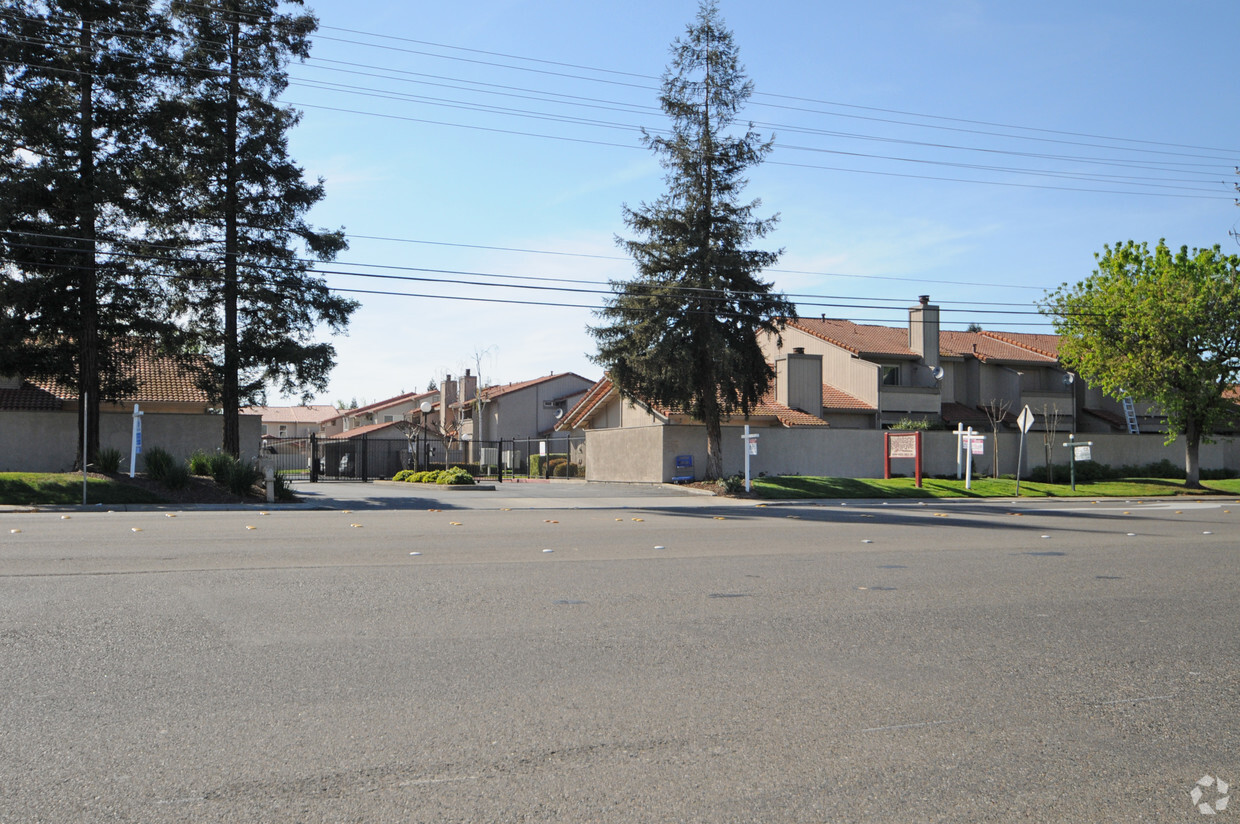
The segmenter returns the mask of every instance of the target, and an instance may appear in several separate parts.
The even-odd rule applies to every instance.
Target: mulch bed
[[[154,481],[139,473],[132,478],[127,474],[104,474],[90,473],[91,477],[106,479],[116,483],[140,488],[173,504],[221,504],[244,503],[264,503],[266,498],[258,496],[238,497],[215,483],[212,478],[201,476],[191,476],[185,487],[176,490],[167,488],[162,482]]]

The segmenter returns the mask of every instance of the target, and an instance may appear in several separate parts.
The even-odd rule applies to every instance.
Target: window
[[[261,434],[263,435],[267,435],[268,433],[268,427],[266,424],[262,424],[261,427]]]
[[[279,429],[278,433],[279,437],[285,437],[287,434],[287,425],[279,425]]]
[[[383,423],[388,423],[393,422],[394,419],[392,415],[385,415],[383,419]]]
[[[887,365],[881,367],[881,385],[886,386],[901,386],[900,375],[900,367],[897,365]]]

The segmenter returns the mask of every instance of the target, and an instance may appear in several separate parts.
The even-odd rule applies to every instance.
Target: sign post
[[[984,449],[985,435],[976,433],[970,425],[965,432],[962,439],[967,456],[965,467],[965,490],[971,489],[973,455],[984,455]]]
[[[141,453],[142,445],[142,417],[144,413],[139,408],[139,404],[135,403],[133,411],[133,419],[131,440],[130,465],[129,477],[133,478],[135,474],[137,455]]]
[[[750,456],[757,456],[758,433],[751,434],[748,423],[744,428],[744,432],[742,436],[745,444],[744,449],[745,485],[745,489],[747,493],[751,491],[750,461]]]
[[[1025,446],[1025,437],[1035,421],[1035,417],[1027,404],[1023,410],[1018,418],[1018,424],[1021,432],[1016,473],[1016,496],[1020,497],[1020,486],[1022,462]]]
[[[917,488],[922,488],[922,435],[920,431],[908,433],[884,433],[884,461],[885,479],[891,479],[891,459],[896,458],[912,458],[915,462],[915,476]]]
[[[1075,465],[1078,460],[1083,461],[1087,461],[1092,460],[1091,448],[1093,444],[1092,441],[1082,442],[1076,442],[1074,433],[1069,433],[1067,442],[1061,445],[1070,449],[1070,468],[1071,490],[1076,491],[1076,478]]]

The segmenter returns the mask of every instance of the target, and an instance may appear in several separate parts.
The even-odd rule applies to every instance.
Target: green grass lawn
[[[82,504],[82,475],[69,473],[10,473],[0,473],[0,504],[15,505],[29,505]],[[87,504],[128,504],[165,503],[164,499],[145,490],[109,479],[91,477],[87,483]]]
[[[1011,498],[1016,496],[1016,481],[1000,479],[975,479],[967,491],[964,481],[931,479],[923,479],[923,487],[918,489],[913,478],[875,479],[858,479],[799,476],[779,476],[752,479],[754,494],[763,499],[853,498]],[[1022,480],[1020,487],[1020,497],[1038,498],[1053,497],[1114,497],[1133,498],[1175,495],[1240,494],[1240,479],[1203,482],[1207,490],[1185,490],[1182,479],[1131,479],[1078,484],[1074,492],[1068,484],[1049,484]]]

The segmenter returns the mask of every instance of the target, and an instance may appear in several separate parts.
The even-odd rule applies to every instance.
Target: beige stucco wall
[[[484,425],[479,437],[485,440],[492,440],[535,437],[554,428],[557,421],[557,406],[546,407],[544,403],[572,395],[563,409],[570,409],[594,383],[574,375],[563,375],[553,379],[500,395],[484,405]]]
[[[619,482],[658,483],[664,481],[663,464],[663,426],[648,426],[644,427],[591,430],[586,431],[585,458],[587,480]]]
[[[751,431],[759,434],[758,456],[751,456],[750,474],[795,474],[846,477],[883,477],[883,432],[872,430],[831,430],[819,428],[755,428]],[[671,481],[676,455],[693,455],[696,478],[702,479],[706,460],[705,428],[687,425],[613,430],[591,430],[586,433],[588,479],[599,481]],[[1083,435],[1078,439],[1093,441],[1093,459],[1112,466],[1150,464],[1166,459],[1181,467],[1184,460],[1183,440],[1165,447],[1162,435]],[[956,471],[956,435],[948,431],[923,432],[923,474],[952,476]],[[1240,441],[1229,440],[1201,447],[1202,469],[1229,468],[1240,472]],[[724,474],[743,472],[744,460],[742,427],[723,427]],[[1018,433],[1002,433],[999,437],[1000,474],[1015,474],[1020,440]],[[1042,434],[1035,432],[1027,436],[1022,471],[1046,465]],[[990,475],[995,439],[987,431],[983,454],[974,461],[974,471]],[[1066,434],[1058,432],[1052,442],[1051,461],[1060,464],[1067,463]],[[894,461],[892,473],[909,476],[915,473],[913,460]]]
[[[62,472],[73,469],[78,440],[76,412],[32,412],[10,411],[0,413],[0,471]],[[145,413],[143,417],[143,448],[155,446],[165,449],[178,458],[186,457],[198,448],[211,453],[222,445],[223,419],[222,415],[200,415]],[[123,457],[122,468],[128,471],[132,425],[132,414],[103,412],[101,416],[101,447],[118,449]],[[261,438],[261,417],[257,415],[240,415],[240,435],[243,457],[249,459],[257,457]],[[139,459],[138,470],[143,470]]]

